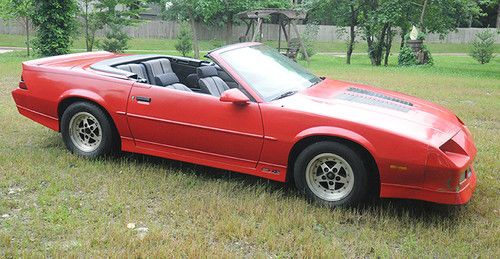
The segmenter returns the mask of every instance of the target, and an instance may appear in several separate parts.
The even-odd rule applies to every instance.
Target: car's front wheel
[[[86,102],[78,102],[70,105],[64,112],[61,119],[61,131],[63,140],[67,148],[74,153],[82,156],[91,158],[96,157],[110,153],[114,147],[114,137],[112,125],[105,113],[101,108],[94,104]]]
[[[347,146],[340,143],[328,141],[321,141],[313,144],[305,148],[297,157],[294,167],[294,177],[297,188],[307,196],[310,200],[330,207],[355,205],[365,198],[367,191],[367,184],[368,178],[367,171],[361,158],[354,150]]]

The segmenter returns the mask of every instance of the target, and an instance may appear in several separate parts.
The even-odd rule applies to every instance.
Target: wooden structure
[[[297,22],[306,18],[306,12],[301,10],[281,9],[269,8],[267,9],[262,9],[254,10],[238,13],[236,17],[244,21],[247,26],[245,36],[239,39],[245,41],[251,40],[250,41],[262,40],[263,36],[262,29],[263,19],[270,19],[278,23],[279,27],[278,42],[278,50],[281,51],[286,50],[286,55],[291,58],[295,59],[300,49],[308,62],[310,61],[303,41],[297,27]],[[291,37],[290,28],[293,28],[298,42],[298,46]],[[288,46],[285,48],[281,46],[281,39],[282,31]],[[250,32],[252,33],[250,39],[249,36]]]

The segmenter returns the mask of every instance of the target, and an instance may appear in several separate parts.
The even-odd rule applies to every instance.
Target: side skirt
[[[211,159],[200,158],[192,151],[190,155],[186,155],[173,152],[166,152],[151,148],[137,147],[132,138],[125,137],[121,137],[122,143],[122,151],[148,155],[185,162],[232,171],[251,175],[285,183],[287,169],[286,166],[277,165],[260,162],[258,163],[256,168],[252,167],[243,167],[217,161],[217,157],[215,156]]]

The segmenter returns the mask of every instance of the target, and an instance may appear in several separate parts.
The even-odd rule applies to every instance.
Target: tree
[[[186,23],[182,23],[181,26],[179,33],[177,35],[177,42],[175,45],[176,50],[180,52],[184,58],[189,53],[192,51],[192,39],[191,32],[189,27]]]
[[[35,47],[41,55],[46,56],[59,55],[69,53],[70,47],[72,43],[72,38],[76,30],[76,21],[77,5],[75,0],[35,0],[34,3],[33,23],[37,28],[37,37],[35,41]]]
[[[106,26],[110,31],[107,32],[104,39],[99,46],[106,50],[116,52],[121,52],[126,49],[129,38],[125,32],[123,31],[125,27],[137,24],[141,20],[139,15],[144,9],[146,2],[145,0],[96,0],[93,6],[95,9],[95,23],[96,27],[92,28],[97,30]],[[89,38],[89,41],[93,42],[94,38]]]
[[[499,29],[500,29],[500,2],[498,5],[497,13],[496,24],[496,28]]]
[[[79,3],[79,14],[82,25],[84,31],[86,47],[87,51],[92,51],[93,47],[96,43],[96,32],[108,26],[109,31],[106,34],[106,43],[103,43],[106,47],[113,46],[110,50],[121,45],[124,48],[118,51],[123,51],[126,47],[129,37],[125,37],[125,32],[122,30],[127,26],[136,25],[140,20],[139,13],[143,10],[146,3],[152,1],[142,0],[81,0]]]
[[[476,34],[476,38],[472,41],[472,50],[470,55],[481,64],[485,64],[490,62],[490,60],[494,57],[493,52],[494,52],[495,34],[492,30],[486,30]]]
[[[236,21],[234,16],[239,12],[257,8],[272,7],[277,8],[290,6],[290,0],[157,0],[164,7],[163,12],[163,18],[168,20],[183,21],[190,22],[193,40],[193,48],[195,58],[199,58],[199,47],[196,23],[203,23],[215,26],[220,26],[225,25],[226,29],[225,38],[226,43],[230,44],[233,26]]]
[[[201,7],[201,2],[204,0],[159,0],[163,8],[163,19],[178,20],[187,22],[191,25],[191,29],[193,41],[193,45],[194,57],[198,59],[200,58],[199,49],[199,45],[196,24],[196,22],[199,22],[203,20],[203,11]]]
[[[409,31],[409,27],[417,24],[424,33],[437,33],[443,35],[457,28],[459,24],[473,17],[481,16],[481,10],[478,4],[491,0],[479,0],[475,1],[465,0],[416,0],[412,1],[398,0],[363,0],[361,14],[360,23],[369,48],[369,55],[373,65],[381,65],[382,54],[385,50],[384,64],[386,65],[391,48],[393,34],[392,29],[399,26],[403,32],[402,39],[404,42],[404,35]]]
[[[87,51],[92,51],[95,42],[95,38],[96,32],[100,29],[102,29],[103,25],[99,20],[97,15],[97,11],[98,11],[95,7],[97,0],[83,0],[79,2],[79,14],[82,25],[84,31],[86,48]]]
[[[249,0],[203,0],[205,1],[200,1],[203,12],[203,20],[205,23],[217,26],[225,25],[226,30],[225,35],[225,40],[226,44],[231,43],[232,32],[235,21],[235,15],[240,12],[246,11],[251,9],[255,9],[258,5],[259,1]]]
[[[405,36],[413,24],[419,26],[423,32],[445,34],[457,28],[459,24],[482,14],[479,5],[496,0],[414,0],[410,1],[404,0],[310,0],[305,2],[305,6],[309,10],[308,18],[323,22],[327,21],[336,25],[349,27],[349,40],[347,46],[347,63],[350,63],[350,59],[356,38],[360,32],[368,45],[368,53],[372,64],[377,66],[383,63],[387,65],[392,45],[395,29],[400,27],[401,33],[402,48]]]
[[[112,52],[117,53],[121,53],[125,51],[128,47],[128,41],[130,38],[127,33],[123,31],[123,26],[118,24],[113,24],[109,26],[109,31],[106,32],[105,37],[100,43],[99,41],[99,45],[103,50]]]
[[[351,58],[356,40],[356,26],[358,26],[359,20],[359,12],[361,5],[361,1],[357,0],[314,0],[306,3],[306,8],[311,9],[309,18],[317,21],[318,22],[327,18],[327,20],[338,26],[345,26],[349,27],[349,38],[347,43],[346,64],[351,64]]]
[[[26,41],[25,41],[27,56],[30,56],[30,29],[31,21],[33,13],[33,0],[0,0],[0,18],[7,20],[16,19],[23,27],[25,31]]]
[[[379,67],[384,59],[384,65],[387,65],[392,43],[393,35],[393,29],[399,20],[400,20],[402,8],[401,0],[387,0],[383,1],[373,0],[365,0],[361,6],[360,26],[362,27],[362,30],[368,46],[368,54],[372,65]]]
[[[436,33],[444,35],[451,31],[455,30],[461,24],[468,24],[472,18],[476,18],[484,14],[481,9],[481,5],[491,5],[495,0],[412,0],[414,1],[403,1],[404,7],[403,11],[407,12],[406,18],[408,22],[406,25],[407,29],[413,25],[420,27],[420,30],[426,33]]]

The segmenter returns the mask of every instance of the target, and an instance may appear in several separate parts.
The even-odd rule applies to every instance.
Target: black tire
[[[340,143],[329,141],[323,141],[312,144],[304,149],[298,156],[295,161],[293,174],[296,187],[311,201],[323,205],[330,207],[343,206],[350,206],[357,205],[366,198],[368,187],[368,173],[361,157],[352,149]],[[313,166],[316,161],[322,162],[320,159],[323,155],[327,157],[332,154],[341,158],[350,166],[352,172],[348,175],[352,175],[347,183],[352,179],[354,183],[347,189],[348,183],[345,191],[337,195],[341,195],[337,201],[333,198],[328,200],[321,197],[317,194],[319,189],[326,183],[325,192],[334,192],[330,188],[341,188],[345,185],[339,182],[332,185],[324,182],[321,183],[311,180],[316,187],[312,187],[308,184],[307,175],[308,166],[311,162],[310,174],[320,175],[323,178],[332,176],[331,175],[322,173],[323,169],[318,166],[315,170]],[[343,167],[342,169],[338,169],[339,173],[344,175],[347,170]],[[337,174],[333,174],[334,180]],[[320,176],[309,176],[315,178]],[[327,183],[330,178],[326,178]],[[324,194],[327,195],[336,195],[334,194]],[[336,165],[334,161],[332,165]]]
[[[117,137],[113,125],[106,113],[98,106],[89,102],[75,102],[68,107],[63,113],[61,120],[61,132],[63,140],[68,150],[75,154],[89,158],[95,158],[109,154],[116,149]],[[91,150],[85,150],[79,147],[78,140],[74,140],[76,137],[71,136],[70,124],[73,118],[80,114],[89,114],[95,118],[98,121],[100,138],[99,142],[94,142],[94,145]]]

